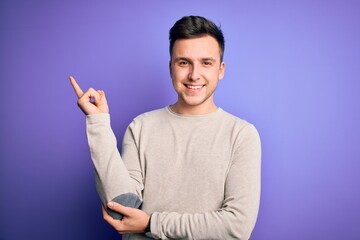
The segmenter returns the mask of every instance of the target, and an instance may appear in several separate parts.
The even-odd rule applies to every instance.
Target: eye
[[[212,64],[212,62],[210,61],[204,61],[204,63],[202,63],[206,66],[211,66]]]
[[[184,60],[180,60],[182,61],[179,61],[179,65],[181,66],[185,66],[188,65],[188,62]]]

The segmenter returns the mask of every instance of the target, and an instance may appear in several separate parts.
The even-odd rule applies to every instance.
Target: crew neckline
[[[217,107],[217,109],[213,112],[205,114],[197,115],[191,115],[181,114],[174,112],[171,108],[169,104],[166,108],[167,112],[171,115],[178,117],[185,118],[200,118],[213,116],[217,114],[223,110],[219,107]]]

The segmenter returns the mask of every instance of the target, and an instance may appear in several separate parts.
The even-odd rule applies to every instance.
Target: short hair
[[[175,41],[179,39],[188,39],[197,38],[203,36],[208,35],[215,38],[219,45],[220,51],[220,59],[222,63],[225,47],[225,42],[223,34],[220,27],[216,26],[213,22],[203,17],[199,16],[185,16],[177,21],[170,30],[169,33],[170,46],[169,47],[170,53],[170,57],[172,56],[173,48]]]

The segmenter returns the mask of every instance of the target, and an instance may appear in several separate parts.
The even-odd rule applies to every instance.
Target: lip
[[[186,89],[191,90],[198,91],[202,89],[205,85],[206,84],[185,84],[184,82],[184,87],[185,85]]]

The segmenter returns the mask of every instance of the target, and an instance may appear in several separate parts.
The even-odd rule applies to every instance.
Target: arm
[[[187,213],[182,214],[173,212],[168,213],[164,212],[156,212],[152,214],[151,223],[151,233],[155,238],[168,239],[233,239],[249,239],[256,222],[260,198],[260,171],[261,153],[260,140],[256,129],[250,124],[244,131],[235,151],[233,160],[226,179],[224,200],[221,208],[215,211],[191,214]]]
[[[151,216],[151,233],[154,238],[163,239],[249,239],[256,222],[260,198],[260,167],[261,155],[260,140],[256,129],[250,124],[243,134],[244,136],[234,154],[234,159],[231,165],[226,179],[224,200],[221,208],[214,211],[202,213],[194,213],[158,212],[154,212]],[[114,221],[103,211],[104,219],[120,233],[137,232],[144,232],[148,216],[142,211],[137,209],[133,210],[121,206],[117,204],[111,204],[112,209],[125,215],[129,220],[121,223]]]
[[[132,181],[118,151],[115,137],[110,126],[110,119],[108,106],[104,92],[100,90],[95,90],[91,88],[84,93],[73,77],[69,77],[70,81],[78,98],[78,105],[82,111],[86,114],[87,132],[88,141],[93,162],[95,167],[96,183],[97,190],[104,206],[110,201],[114,201],[130,207],[138,208],[141,203],[141,196],[135,194],[135,190],[132,186]],[[113,217],[118,219],[122,218],[122,215],[112,211],[108,208],[106,209]]]
[[[117,143],[116,138],[110,126],[110,115],[105,113],[90,115],[86,116],[87,128],[87,136],[91,154],[91,157],[95,168],[96,184],[96,188],[104,206],[107,206],[108,201],[113,201],[129,207],[138,208],[141,203],[141,192],[137,193],[133,184],[133,180],[130,176],[128,171],[124,164],[120,154],[117,148]],[[123,217],[107,208],[106,210],[110,213],[111,216],[118,219]]]

